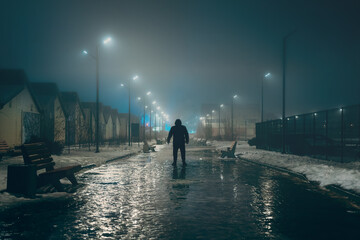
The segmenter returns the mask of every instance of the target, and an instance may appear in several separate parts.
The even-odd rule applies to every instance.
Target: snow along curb
[[[236,157],[241,160],[250,163],[258,165],[278,171],[287,173],[291,175],[299,178],[306,181],[308,183],[316,184],[319,185],[319,183],[315,181],[311,181],[307,178],[305,174],[300,173],[284,168],[276,166],[270,164],[262,163],[252,160],[247,159],[239,156],[243,155],[241,154],[237,154]],[[356,202],[360,203],[360,195],[353,191],[347,190],[343,188],[340,186],[333,184],[325,186],[323,186],[327,189],[347,197],[349,199]]]

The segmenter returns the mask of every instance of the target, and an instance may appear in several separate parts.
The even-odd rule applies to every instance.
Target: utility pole
[[[282,144],[282,153],[285,153],[286,151],[286,121],[285,110],[286,110],[285,106],[286,94],[285,96],[286,90],[286,42],[288,38],[296,32],[297,31],[293,31],[285,36],[286,37],[283,37],[283,78],[282,101]]]

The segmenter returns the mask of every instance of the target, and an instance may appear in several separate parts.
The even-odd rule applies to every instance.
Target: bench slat
[[[31,164],[36,166],[37,170],[44,169],[45,167],[46,171],[45,172],[38,174],[40,185],[50,183],[54,185],[58,190],[58,191],[62,191],[63,189],[59,180],[66,177],[70,180],[72,184],[76,185],[77,183],[74,173],[81,170],[81,165],[70,166],[59,168],[54,169],[55,162],[54,162],[50,152],[47,147],[45,143],[34,143],[30,144],[22,144],[21,149],[23,154],[24,164]]]
[[[49,153],[40,153],[42,154],[37,154],[31,155],[27,157],[27,160],[31,161],[31,162],[35,160],[35,161],[38,160],[44,159],[46,158],[50,158],[51,156],[51,154]]]
[[[42,158],[44,159],[35,160],[31,161],[31,164],[37,164],[46,163],[53,162],[53,160],[50,156],[49,158]],[[55,165],[55,162],[54,163]]]

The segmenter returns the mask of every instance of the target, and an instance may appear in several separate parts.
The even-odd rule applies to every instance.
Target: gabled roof
[[[112,110],[110,106],[103,106],[103,111],[105,122],[107,123],[111,115],[111,110]]]
[[[85,118],[85,114],[84,113],[77,93],[75,92],[61,92],[60,94],[66,111],[68,116],[74,115],[75,111],[75,107],[76,103],[78,103],[80,107],[80,110],[84,118]]]
[[[67,112],[63,103],[63,101],[60,95],[60,92],[56,84],[57,83],[49,82],[31,82],[30,85],[33,91],[35,96],[39,102],[42,107],[44,107],[48,104],[54,104],[56,97],[58,97],[62,109],[66,117],[67,117]]]
[[[1,69],[0,72],[0,110],[6,104],[19,94],[22,91],[26,88],[28,89],[32,98],[39,112],[41,112],[41,109],[39,104],[36,98],[35,97],[30,85],[29,84],[27,77],[23,69]]]
[[[117,109],[111,109],[111,116],[113,120],[113,122],[117,121],[115,120],[119,118],[118,111]]]

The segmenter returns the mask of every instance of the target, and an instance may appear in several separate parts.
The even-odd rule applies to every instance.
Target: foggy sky
[[[31,81],[47,81],[56,82],[62,91],[77,91],[82,101],[95,101],[95,63],[91,58],[81,55],[83,48],[94,54],[96,45],[109,35],[113,38],[112,45],[100,47],[100,102],[118,108],[120,112],[127,112],[127,90],[119,88],[120,84],[139,74],[139,81],[133,84],[133,98],[150,90],[166,112],[174,117],[192,115],[198,112],[202,103],[229,104],[233,94],[239,94],[241,103],[260,104],[261,81],[265,73],[270,72],[273,77],[264,84],[264,112],[277,116],[281,116],[282,58],[282,38],[288,33],[296,29],[296,33],[288,39],[287,51],[287,115],[297,114],[360,103],[360,27],[360,6],[359,1],[320,1],[312,0],[290,1],[286,0],[240,1],[11,1],[0,1],[1,24],[0,45],[0,68],[24,68]]]

